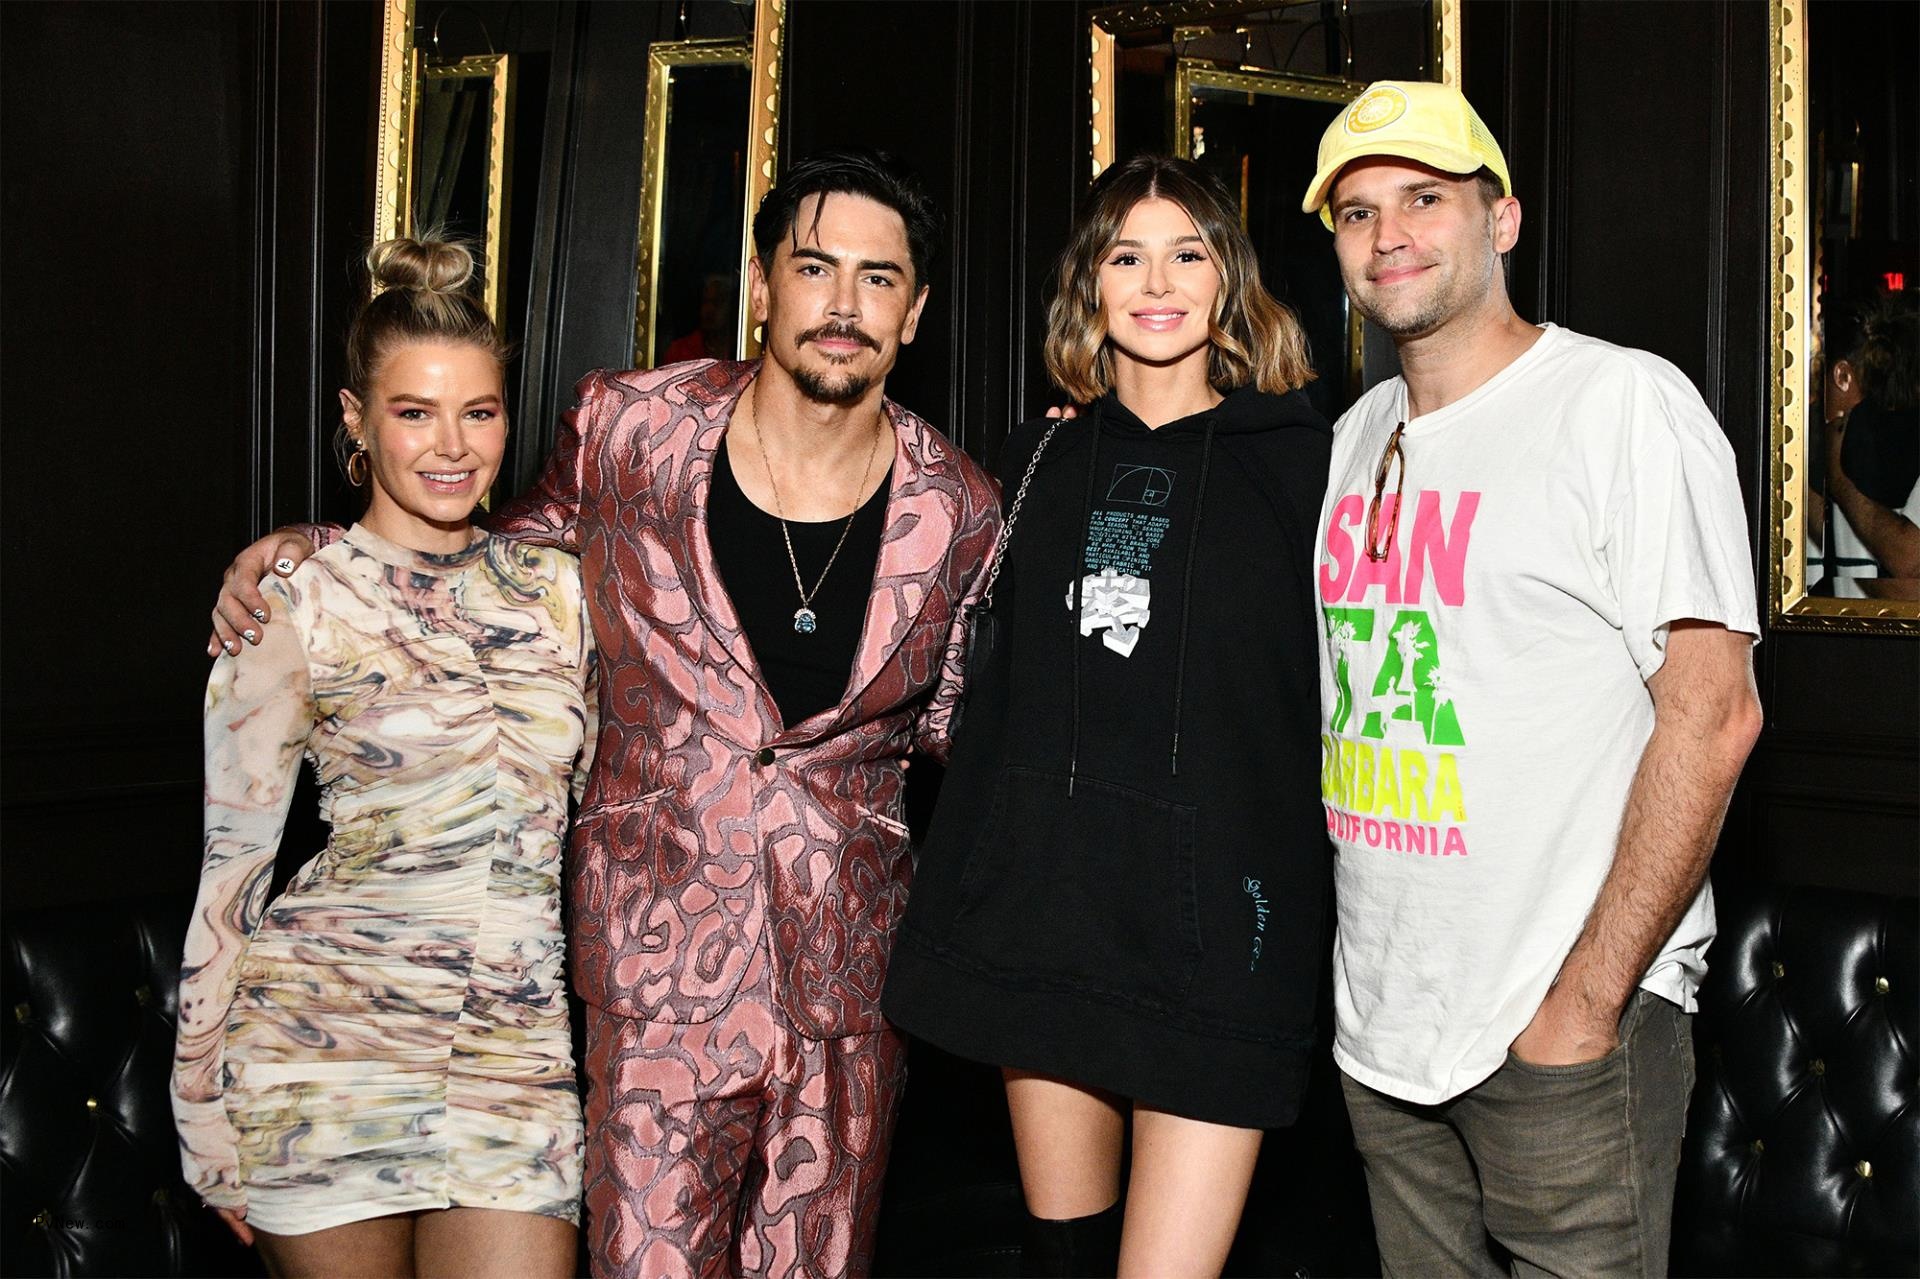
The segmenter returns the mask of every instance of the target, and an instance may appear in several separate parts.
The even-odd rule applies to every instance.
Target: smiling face
[[[1336,252],[1349,298],[1368,319],[1400,340],[1429,335],[1454,319],[1479,313],[1505,294],[1498,258],[1518,240],[1519,202],[1506,197],[1489,205],[1476,180],[1394,157],[1374,157],[1354,162],[1341,171],[1330,193]]]
[[[764,325],[767,358],[786,372],[807,398],[826,404],[851,405],[884,381],[897,359],[899,349],[913,340],[928,288],[914,278],[906,225],[898,212],[872,199],[846,193],[830,193],[800,202],[790,234],[781,238],[769,263],[755,257],[750,264],[750,294],[755,322]]]
[[[1124,218],[1115,242],[1102,259],[1098,274],[1098,288],[1109,341],[1113,344],[1116,360],[1129,360],[1144,365],[1165,366],[1196,359],[1204,379],[1216,302],[1221,288],[1221,274],[1186,209],[1170,200],[1151,196],[1135,203]]]
[[[371,469],[371,498],[361,523],[388,540],[418,550],[445,553],[466,546],[470,513],[496,477],[504,451],[507,423],[504,409],[502,368],[491,353],[472,344],[424,341],[398,346],[375,369],[365,404],[345,389],[340,394],[347,431],[366,447]]]

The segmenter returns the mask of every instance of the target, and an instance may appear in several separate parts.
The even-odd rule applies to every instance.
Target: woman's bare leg
[[[1052,1077],[1010,1069],[1003,1072],[1027,1211],[1036,1217],[1061,1221],[1100,1213],[1115,1203],[1120,1194],[1119,1175],[1125,1127],[1124,1105],[1111,1095]]]
[[[414,1279],[415,1214],[407,1213],[380,1217],[298,1235],[277,1235],[255,1228],[256,1246],[276,1279]]]
[[[421,1213],[415,1238],[415,1273],[422,1279],[567,1279],[575,1274],[576,1226],[562,1219],[523,1212],[458,1207]]]
[[[1219,1276],[1235,1236],[1263,1134],[1259,1129],[1242,1129],[1188,1119],[1143,1106],[1134,1107],[1133,1151],[1118,1275],[1172,1279],[1176,1276]]]

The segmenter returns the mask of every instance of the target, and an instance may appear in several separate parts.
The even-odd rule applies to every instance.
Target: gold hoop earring
[[[357,488],[366,485],[370,475],[370,462],[366,448],[362,444],[348,458],[345,468],[347,477],[351,485]]]

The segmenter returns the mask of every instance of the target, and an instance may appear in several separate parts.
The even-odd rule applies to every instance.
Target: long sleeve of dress
[[[204,723],[205,757],[204,848],[201,880],[185,943],[180,989],[172,1097],[186,1180],[212,1206],[244,1209],[246,1195],[239,1183],[236,1139],[223,1102],[223,1050],[238,961],[261,917],[302,754],[313,727],[314,708],[303,636],[287,584],[271,579],[262,587],[272,598],[279,625],[265,627],[260,646],[217,660],[207,688]]]

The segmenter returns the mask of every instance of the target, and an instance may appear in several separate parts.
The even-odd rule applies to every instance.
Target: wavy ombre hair
[[[1044,357],[1049,375],[1074,402],[1088,403],[1113,388],[1113,359],[1099,287],[1099,271],[1135,203],[1158,197],[1179,205],[1192,219],[1205,250],[1222,277],[1210,321],[1209,383],[1222,392],[1252,385],[1265,392],[1285,393],[1314,379],[1305,335],[1290,309],[1275,299],[1261,282],[1257,258],[1230,197],[1213,177],[1189,160],[1140,154],[1110,168],[1091,187],[1090,197],[1059,260],[1055,298],[1050,303]]]

